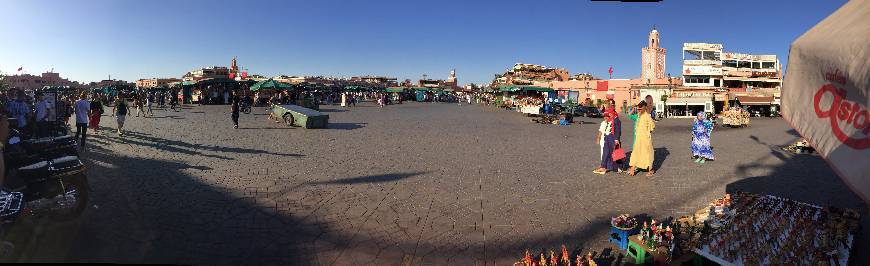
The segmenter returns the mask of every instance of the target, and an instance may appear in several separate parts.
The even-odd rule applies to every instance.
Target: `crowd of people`
[[[75,136],[81,147],[85,147],[89,128],[92,132],[99,132],[101,128],[101,118],[105,113],[107,108],[111,105],[112,109],[110,116],[115,118],[118,136],[122,136],[124,123],[132,108],[135,108],[136,116],[153,117],[155,107],[169,110],[178,111],[178,91],[142,91],[110,93],[75,90],[44,90],[28,91],[13,89],[6,91],[0,92],[0,102],[5,106],[1,108],[8,118],[12,128],[31,138],[39,138],[65,134],[75,129]],[[52,99],[47,99],[45,95],[52,95]]]

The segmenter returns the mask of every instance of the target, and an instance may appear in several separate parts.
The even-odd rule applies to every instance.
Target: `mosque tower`
[[[645,82],[652,82],[658,79],[665,79],[666,50],[660,46],[660,36],[658,31],[653,27],[652,31],[649,33],[648,46],[642,49],[642,72],[641,79]]]

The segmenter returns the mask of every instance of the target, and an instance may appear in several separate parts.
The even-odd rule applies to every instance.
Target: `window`
[[[716,61],[720,60],[720,54],[719,52],[709,51],[704,51],[703,54],[703,58],[701,59],[708,60],[712,60]]]
[[[775,67],[775,62],[763,62],[760,64],[762,64],[761,68],[764,69],[774,69]]]
[[[735,60],[724,60],[723,62],[722,60],[723,67],[732,67],[736,68],[737,66],[737,61]]]
[[[752,62],[752,68],[755,69],[760,69],[761,67],[761,63],[759,62]]]
[[[751,62],[747,61],[737,61],[739,69],[740,68],[751,68],[752,66]]]
[[[684,50],[684,60],[700,60],[701,58],[701,52],[699,51],[686,50],[685,52]]]

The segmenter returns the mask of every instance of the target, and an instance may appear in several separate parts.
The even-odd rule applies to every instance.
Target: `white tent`
[[[870,203],[870,110],[868,104],[870,97],[870,0],[852,0],[846,4],[801,36],[791,45],[787,70],[782,91],[782,103],[783,115],[800,134],[808,140],[827,161],[848,186],[860,196],[866,203]]]

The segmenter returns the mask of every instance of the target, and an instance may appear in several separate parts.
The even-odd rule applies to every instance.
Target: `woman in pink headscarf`
[[[621,162],[613,161],[612,156],[613,152],[620,143],[621,135],[621,122],[613,104],[610,102],[604,113],[605,123],[604,130],[602,134],[604,139],[603,148],[601,159],[600,167],[593,172],[597,174],[604,174],[609,171],[614,171],[621,172]]]

